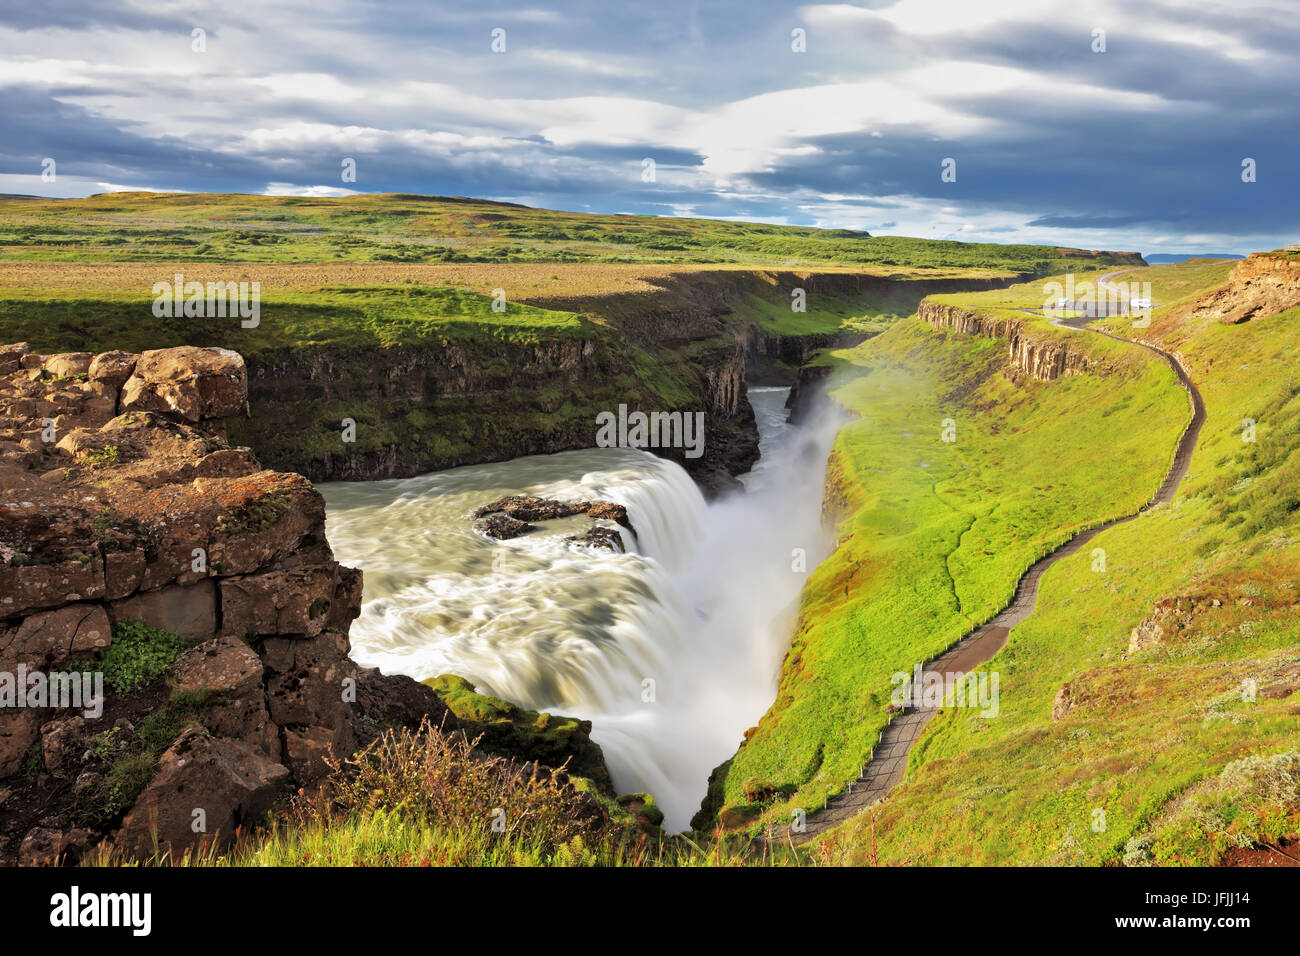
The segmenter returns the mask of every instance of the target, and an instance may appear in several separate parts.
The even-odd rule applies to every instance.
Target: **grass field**
[[[1152,307],[1158,309],[1225,282],[1236,262],[1229,260],[1190,260],[1175,266],[1150,266],[1134,268],[1111,268],[1082,270],[1073,274],[1076,286],[1086,282],[1095,284],[1101,276],[1113,273],[1113,283],[1151,283]],[[1002,310],[1042,309],[1050,296],[1046,287],[1049,282],[1065,283],[1065,276],[1052,276],[985,292],[932,295],[932,301],[975,309]]]
[[[221,345],[251,356],[291,346],[335,345],[383,347],[470,338],[529,341],[591,335],[653,309],[668,289],[680,298],[693,281],[745,282],[753,271],[743,267],[528,263],[447,265],[228,263],[96,263],[72,269],[57,262],[18,263],[0,270],[0,341],[29,340],[33,347],[50,352],[116,348],[138,350],[184,344]],[[879,331],[914,307],[917,294],[901,290],[855,295],[808,294],[804,313],[791,311],[789,295],[761,276],[735,297],[735,319],[781,335]],[[258,282],[261,323],[253,330],[229,319],[157,318],[152,313],[154,283],[172,281],[177,273],[187,282]],[[494,294],[504,293],[504,312],[493,311]],[[831,266],[816,274],[830,277],[849,270]],[[960,278],[960,270],[932,278]]]
[[[592,334],[589,322],[573,314],[507,301],[503,311],[493,311],[493,296],[453,286],[408,285],[298,288],[262,287],[257,327],[243,328],[238,318],[172,317],[153,315],[151,285],[119,272],[120,286],[67,292],[7,290],[0,299],[0,340],[28,340],[34,348],[47,352],[118,349],[137,351],[187,344],[218,345],[236,350],[247,358],[289,347],[328,345],[388,347],[469,339],[532,342]],[[203,281],[213,273],[188,272],[185,281]],[[170,274],[156,276],[154,281],[170,282]]]
[[[730,304],[739,322],[784,335],[877,331],[914,309],[917,295],[898,290],[847,296],[811,294],[806,312],[792,312],[788,292],[778,294],[766,269],[926,280],[996,278],[1138,261],[1135,257],[1045,246],[970,244],[738,222],[566,213],[477,200],[400,195],[323,198],[121,193],[74,200],[0,198],[0,341],[26,340],[42,351],[119,348],[137,350],[183,344],[220,345],[253,356],[301,346],[379,347],[464,341],[529,343],[594,335],[638,317],[693,282],[724,282],[728,272],[758,278]],[[152,287],[180,273],[186,282],[257,282],[262,320],[254,330],[216,319],[154,319]],[[498,295],[507,302],[504,313],[491,308]]]
[[[198,261],[408,263],[431,262],[608,262],[732,263],[773,266],[838,264],[916,270],[959,269],[1046,273],[1058,259],[1085,261],[1095,254],[1046,246],[977,244],[895,237],[874,237],[858,232],[711,220],[560,212],[471,199],[393,194],[329,198],[194,194],[115,193],[74,200],[0,199],[0,259],[86,263],[97,261]]]

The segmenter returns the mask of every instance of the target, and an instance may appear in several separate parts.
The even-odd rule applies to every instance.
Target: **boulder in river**
[[[623,553],[626,549],[621,534],[615,529],[597,525],[593,525],[585,534],[566,537],[565,541],[582,545],[596,549],[605,550],[616,553]]]
[[[474,526],[475,530],[489,537],[499,540],[511,539],[535,530],[535,526],[527,522],[500,512],[494,512],[487,514],[476,521]]]
[[[610,520],[631,529],[626,509],[623,505],[601,501],[563,502],[531,495],[513,495],[503,497],[476,510],[473,517],[480,519],[493,514],[503,514],[511,518],[524,522],[542,521],[582,514],[587,514],[593,518]]]

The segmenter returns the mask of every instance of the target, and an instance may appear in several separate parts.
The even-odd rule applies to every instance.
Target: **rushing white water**
[[[620,792],[653,792],[671,829],[684,829],[699,806],[711,770],[734,753],[746,728],[756,723],[772,701],[802,582],[829,547],[819,521],[825,458],[837,424],[827,415],[797,430],[784,424],[785,388],[750,391],[760,426],[761,463],[745,478],[746,492],[707,505],[686,472],[674,463],[632,449],[591,449],[455,469],[408,479],[319,485],[328,505],[327,532],[339,560],[365,571],[364,605],[352,632],[353,655],[361,664],[422,679],[444,673],[458,673],[486,692],[532,709],[588,718]],[[584,515],[545,523],[539,532],[497,543],[473,533],[471,511],[501,495],[526,493],[564,500],[607,500],[625,504],[637,535],[623,534],[630,551],[616,555],[563,542],[591,524]],[[795,549],[807,554],[801,567]]]

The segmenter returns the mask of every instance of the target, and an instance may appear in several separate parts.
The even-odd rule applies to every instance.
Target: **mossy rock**
[[[619,796],[616,801],[617,805],[631,815],[639,829],[646,833],[657,836],[662,834],[662,826],[664,818],[663,812],[657,805],[652,795],[647,793],[633,793]]]
[[[690,822],[691,828],[698,833],[705,833],[712,830],[717,825],[718,815],[724,803],[725,797],[725,784],[733,761],[729,759],[710,772],[705,796],[702,800],[700,810],[694,814]]]
[[[424,681],[446,704],[467,734],[482,737],[481,747],[487,751],[524,760],[533,760],[551,767],[559,767],[567,762],[566,771],[572,775],[590,779],[599,790],[612,797],[614,792],[601,749],[590,737],[591,721],[527,710],[495,697],[478,693],[472,683],[456,675],[441,675]]]

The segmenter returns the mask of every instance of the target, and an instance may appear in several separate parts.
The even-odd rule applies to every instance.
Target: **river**
[[[360,664],[423,679],[445,673],[461,674],[480,690],[531,709],[590,719],[618,791],[654,793],[671,831],[684,830],[701,802],[711,770],[729,757],[772,702],[804,579],[830,549],[819,519],[825,462],[838,422],[829,411],[796,428],[785,423],[784,388],[750,389],[759,428],[761,459],[743,480],[746,490],[708,504],[681,466],[636,449],[591,449],[457,468],[407,479],[319,484],[327,504],[327,532],[338,561],[365,570],[362,616],[352,626],[352,655]],[[539,531],[510,541],[493,542],[472,531],[472,510],[505,494],[531,494],[564,500],[607,500],[626,505],[636,536],[624,531],[627,553],[599,551],[563,542],[591,524],[585,515],[544,523]]]

